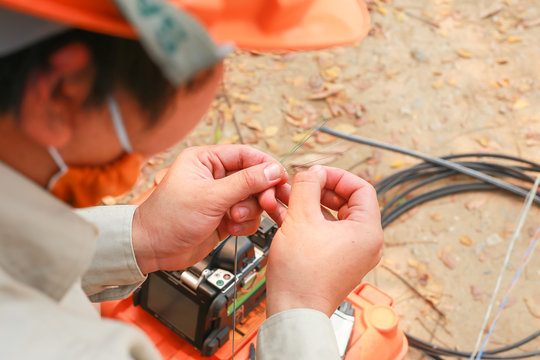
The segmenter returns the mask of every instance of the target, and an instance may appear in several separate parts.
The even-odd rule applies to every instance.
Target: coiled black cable
[[[400,216],[423,203],[446,196],[471,191],[484,191],[505,190],[509,193],[522,196],[530,190],[523,186],[523,183],[534,183],[534,178],[527,173],[540,173],[540,164],[516,157],[502,154],[476,153],[454,155],[437,158],[358,136],[347,135],[331,129],[323,128],[319,131],[325,132],[344,139],[401,153],[422,159],[424,162],[389,176],[374,185],[379,197],[383,197],[387,193],[402,185],[409,183],[409,187],[389,200],[381,212],[381,218],[383,228],[389,225]],[[406,333],[409,345],[422,351],[429,359],[442,360],[441,356],[469,358],[472,353],[447,349],[419,339]],[[540,357],[540,350],[526,353],[502,355],[497,354],[505,353],[531,341],[540,336],[540,330],[533,334],[508,346],[490,350],[484,352],[483,359],[522,359],[536,357]],[[473,173],[482,173],[498,180],[487,182],[478,181],[448,185],[437,188],[409,198],[412,193],[428,186],[434,186],[438,181],[459,175],[461,177],[463,172],[470,176],[469,171],[462,172],[462,168],[471,169]],[[517,163],[513,165],[507,165],[482,161],[452,161],[466,158],[500,159]],[[540,205],[540,191],[533,201]],[[509,179],[517,184],[508,182]]]

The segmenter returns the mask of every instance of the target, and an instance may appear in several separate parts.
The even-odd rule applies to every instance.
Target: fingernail
[[[249,212],[248,208],[244,207],[240,207],[237,209],[239,220],[243,220],[247,217]]]
[[[281,178],[281,167],[277,164],[273,164],[268,166],[264,169],[265,178],[266,177],[268,181],[273,181],[278,179]]]
[[[315,165],[313,166],[308,170],[314,172],[318,172],[322,170],[322,166],[320,165]]]

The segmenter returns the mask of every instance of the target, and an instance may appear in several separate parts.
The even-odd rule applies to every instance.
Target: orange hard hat
[[[364,0],[172,0],[168,3],[182,9],[200,21],[216,42],[232,42],[240,48],[267,50],[287,49],[296,50],[316,49],[345,44],[360,40],[367,34],[369,27],[369,15]],[[0,6],[20,12],[75,27],[122,37],[137,38],[136,32],[118,10],[112,0],[93,0],[89,1],[69,0],[0,0]]]

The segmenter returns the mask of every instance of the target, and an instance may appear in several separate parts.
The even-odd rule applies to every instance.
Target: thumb
[[[245,199],[251,195],[257,194],[279,184],[286,176],[285,171],[281,165],[277,163],[263,163],[242,170],[220,179],[215,182],[216,189],[227,206],[231,206]]]
[[[293,180],[289,202],[289,212],[299,212],[305,216],[311,217],[315,214],[321,214],[320,206],[321,202],[321,191],[324,187],[326,183],[326,171],[321,166],[317,165],[304,172],[298,173]]]

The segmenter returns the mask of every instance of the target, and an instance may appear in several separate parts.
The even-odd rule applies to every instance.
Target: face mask
[[[55,148],[50,147],[49,152],[60,170],[50,180],[48,186],[49,191],[58,198],[74,207],[80,208],[98,205],[105,196],[119,196],[128,192],[135,185],[145,158],[140,154],[134,153],[128,138],[118,106],[114,98],[110,96],[107,100],[108,106],[117,136],[126,153],[118,159],[106,165],[90,166],[68,166]]]

